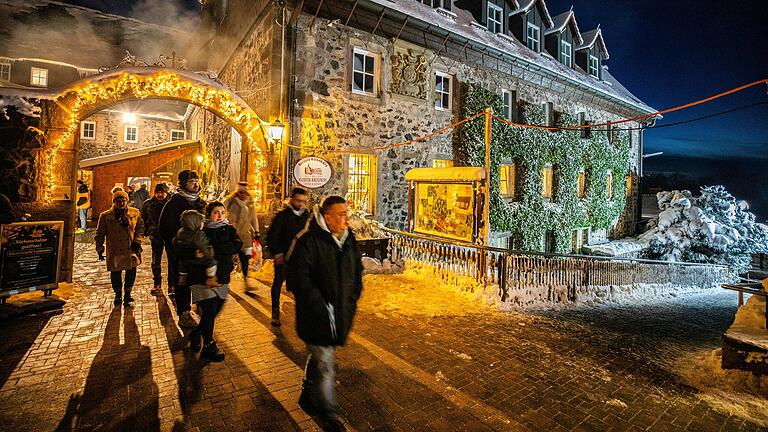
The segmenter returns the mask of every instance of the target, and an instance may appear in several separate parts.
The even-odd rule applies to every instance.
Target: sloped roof
[[[544,19],[550,27],[553,25],[553,21],[544,0],[518,0],[518,9],[514,10],[510,15],[516,15],[520,13],[527,12],[538,2],[542,6],[543,14]]]
[[[194,40],[194,28],[182,30],[110,14],[80,6],[51,0],[0,0],[0,55],[12,58],[36,58],[71,64],[81,68],[97,69],[104,66],[113,66],[119,63],[128,49],[138,58],[147,61],[157,61],[160,54],[170,55],[174,49],[178,56],[188,58],[194,54],[190,41]]]
[[[546,35],[554,33],[558,33],[564,30],[569,23],[572,23],[574,27],[574,37],[576,38],[576,42],[577,46],[584,43],[576,20],[575,15],[572,10],[563,13],[558,15],[552,18],[553,22],[553,27],[545,31]]]
[[[585,88],[608,99],[614,99],[621,103],[632,106],[635,110],[645,113],[653,113],[657,110],[640,101],[627,91],[618,91],[617,87],[605,81],[601,81],[576,68],[571,68],[564,65],[550,56],[533,52],[524,45],[517,39],[492,33],[477,26],[473,16],[470,12],[460,8],[452,8],[453,18],[444,16],[436,10],[423,4],[409,0],[368,0],[366,1],[391,10],[395,13],[403,14],[430,26],[455,35],[470,42],[482,45],[510,57],[522,64],[530,64],[534,70],[541,69],[549,72],[557,79],[565,81],[570,85]]]
[[[575,49],[580,50],[591,48],[594,46],[595,42],[599,40],[601,48],[605,55],[604,59],[609,59],[609,54],[602,35],[601,29],[599,28],[580,34],[584,42]]]
[[[157,145],[129,151],[91,158],[83,159],[79,164],[79,168],[85,168],[92,167],[148,155],[155,152],[200,146],[200,142],[196,140],[181,140],[179,141],[172,141]]]

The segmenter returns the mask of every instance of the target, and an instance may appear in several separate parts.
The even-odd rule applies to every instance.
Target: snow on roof
[[[460,8],[453,8],[452,12],[456,14],[456,20],[441,15],[437,10],[423,4],[409,0],[367,0],[378,5],[411,17],[471,41],[476,42],[534,66],[534,70],[541,68],[551,72],[558,78],[568,82],[572,85],[584,87],[609,99],[614,99],[631,106],[640,113],[653,113],[658,111],[642,102],[622,86],[623,91],[618,91],[616,86],[611,82],[600,80],[578,69],[568,67],[548,55],[539,54],[529,49],[514,37],[502,36],[492,33],[471,23],[475,22],[470,12]],[[609,74],[604,73],[604,78]]]
[[[583,41],[583,43],[575,49],[580,50],[584,49],[591,48],[598,39],[600,40],[601,48],[605,55],[604,59],[609,59],[609,54],[602,35],[601,29],[598,26],[598,28],[581,34]]]
[[[552,26],[553,22],[552,18],[544,1],[542,0],[519,0],[518,3],[519,7],[509,15],[516,15],[520,13],[527,12],[538,2],[542,6],[543,14],[542,18],[547,22],[548,26]]]
[[[575,15],[572,10],[566,12],[556,16],[552,18],[553,22],[553,27],[549,29],[545,32],[546,35],[560,32],[564,30],[569,23],[572,23],[574,27],[574,38],[576,38],[576,46],[583,44],[583,40],[576,20]]]
[[[194,29],[182,30],[110,14],[80,6],[51,0],[0,0],[0,15],[3,19],[3,36],[0,40],[0,56],[15,58],[36,58],[51,62],[58,62],[69,65],[76,64],[78,68],[89,69],[116,65],[123,57],[125,50],[129,50],[142,59],[155,59],[161,54],[170,54],[173,49],[181,56],[189,55],[191,50],[190,41],[194,40]]]
[[[79,163],[79,168],[86,168],[120,161],[148,155],[154,152],[199,146],[200,142],[196,140],[181,140],[179,141],[172,141],[153,146],[102,156],[92,158],[84,159]]]
[[[450,167],[448,168],[415,168],[408,171],[405,176],[405,181],[431,181],[454,182],[458,182],[479,181],[485,179],[485,172],[484,168],[478,167]]]

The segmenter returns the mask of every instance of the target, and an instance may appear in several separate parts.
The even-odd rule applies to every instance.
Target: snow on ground
[[[699,390],[697,397],[719,412],[743,418],[762,426],[768,427],[768,377],[754,375],[750,372],[722,369],[722,350],[718,349],[707,352],[701,352],[679,360],[676,366],[676,370],[687,384]]]
[[[582,247],[591,255],[606,256],[625,256],[643,250],[646,246],[632,239],[623,239],[606,243],[586,246]]]

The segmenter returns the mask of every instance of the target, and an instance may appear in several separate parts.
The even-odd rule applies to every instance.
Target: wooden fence
[[[449,282],[463,278],[471,278],[478,282],[498,287],[498,299],[502,301],[523,304],[543,302],[575,302],[600,292],[621,289],[626,290],[665,286],[690,287],[714,287],[734,280],[735,275],[728,267],[702,264],[678,263],[640,259],[534,253],[515,251],[436,239],[416,234],[388,230],[392,236],[389,246],[389,258],[394,261],[403,260],[407,262],[430,266],[441,279]]]

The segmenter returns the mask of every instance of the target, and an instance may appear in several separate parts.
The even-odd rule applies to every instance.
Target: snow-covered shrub
[[[749,266],[752,253],[768,252],[768,228],[755,222],[755,215],[749,212],[746,202],[736,200],[722,185],[701,187],[701,195],[695,198],[688,190],[665,192],[658,192],[657,197],[660,213],[658,218],[650,223],[651,229],[637,238],[639,242],[647,244],[650,257],[666,260],[710,263],[727,265],[740,271],[746,270]]]

